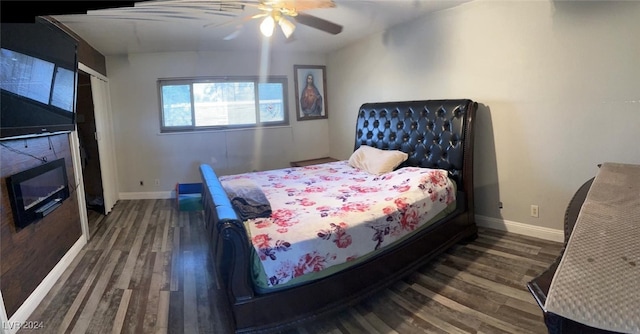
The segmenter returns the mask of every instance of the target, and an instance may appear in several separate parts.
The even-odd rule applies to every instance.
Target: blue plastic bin
[[[202,194],[202,183],[177,183],[176,188],[176,196],[177,204],[179,211],[194,211],[203,210],[201,192]]]

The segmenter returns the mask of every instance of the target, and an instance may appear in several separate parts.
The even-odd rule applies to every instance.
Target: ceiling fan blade
[[[285,17],[283,17],[278,21],[278,25],[279,25],[281,30],[285,36],[287,40],[290,38],[295,30],[295,25],[289,20]]]
[[[259,13],[261,14],[256,14],[252,16],[251,16],[246,20],[248,21],[250,19],[254,19],[268,16],[270,14],[266,13]]]
[[[222,39],[226,41],[231,40],[232,40],[239,36],[242,32],[242,25],[240,25],[235,28],[237,29]]]
[[[218,22],[214,22],[203,25],[204,28],[211,27],[216,27],[227,26],[231,24],[238,24],[238,23],[242,24],[251,20],[252,19],[263,17],[267,16],[266,12],[254,15],[248,16],[242,18],[238,18],[234,20],[229,21],[220,23]]]
[[[332,34],[338,34],[342,31],[343,27],[342,26],[315,16],[300,12],[297,13],[299,14],[293,17],[298,23],[312,27],[326,32]]]
[[[273,7],[291,8],[295,8],[297,12],[315,9],[332,8],[337,7],[333,0],[278,0],[276,1],[270,1],[277,3]]]

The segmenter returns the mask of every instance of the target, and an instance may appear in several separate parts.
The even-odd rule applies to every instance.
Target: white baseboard
[[[30,295],[23,303],[8,321],[8,323],[3,328],[6,334],[13,334],[17,332],[20,324],[24,324],[33,312],[52,288],[53,286],[79,253],[87,242],[85,237],[83,234],[75,243]],[[10,325],[15,324],[15,326]]]
[[[175,198],[175,191],[162,191],[158,192],[123,192],[119,193],[119,199],[124,200],[128,200],[151,199],[168,199]]]
[[[479,215],[475,215],[476,223],[478,226],[500,230],[509,232],[538,238],[551,241],[560,242],[564,242],[564,230],[559,230],[550,228],[542,227],[501,219]]]

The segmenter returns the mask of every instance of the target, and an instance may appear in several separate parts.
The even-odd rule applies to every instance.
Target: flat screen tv
[[[53,24],[42,18],[36,18],[34,23],[2,23],[0,31],[0,88],[1,92],[0,111],[0,139],[40,135],[74,130],[78,63],[77,58],[77,40]]]

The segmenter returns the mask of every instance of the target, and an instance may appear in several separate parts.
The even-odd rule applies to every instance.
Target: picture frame
[[[326,66],[322,65],[294,65],[294,72],[295,92],[297,119],[299,121],[322,119],[328,119],[326,84]]]

